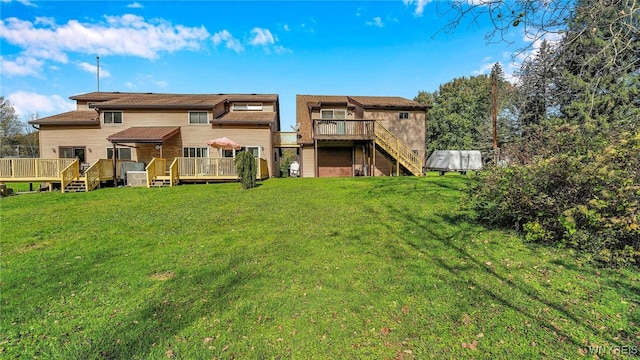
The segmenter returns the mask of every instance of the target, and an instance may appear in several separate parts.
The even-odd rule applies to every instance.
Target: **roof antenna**
[[[97,62],[97,92],[100,92],[100,57],[98,56],[96,56]]]

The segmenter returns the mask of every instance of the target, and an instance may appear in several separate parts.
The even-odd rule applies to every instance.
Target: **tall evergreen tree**
[[[589,135],[600,139],[619,134],[626,131],[638,132],[638,120],[640,116],[640,36],[637,32],[624,39],[617,35],[631,27],[637,27],[640,22],[640,11],[636,10],[631,17],[626,14],[634,10],[629,1],[617,0],[604,2],[595,0],[580,0],[574,18],[569,23],[567,34],[560,47],[557,61],[559,72],[556,83],[557,91],[556,95],[562,117],[568,122],[582,126]],[[592,10],[599,9],[597,13]]]

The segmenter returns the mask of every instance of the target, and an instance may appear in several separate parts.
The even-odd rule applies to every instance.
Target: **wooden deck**
[[[174,180],[181,182],[197,182],[220,181],[234,181],[238,180],[235,163],[233,158],[189,158],[179,157],[174,160],[169,170],[169,174],[158,174],[156,178],[169,180],[173,172]],[[257,170],[256,179],[261,180],[269,178],[269,174],[267,160],[260,158],[256,158],[257,166]]]

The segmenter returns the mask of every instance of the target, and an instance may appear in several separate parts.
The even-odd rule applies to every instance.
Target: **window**
[[[346,117],[346,110],[321,110],[321,118],[324,119],[345,119]]]
[[[189,124],[207,124],[208,122],[208,113],[206,112],[189,112]]]
[[[61,158],[78,158],[80,163],[84,163],[85,161],[85,147],[59,147],[59,153]]]
[[[233,106],[233,110],[236,111],[262,111],[263,109],[263,104],[259,103],[234,103]]]
[[[409,112],[399,112],[399,119],[409,119]]]
[[[260,157],[261,149],[261,147],[257,146],[248,146],[246,147],[242,147],[238,150],[227,150],[221,149],[221,156],[224,157],[231,158],[229,157],[235,158],[239,152],[243,151],[247,151],[251,153],[255,157]]]
[[[132,153],[131,148],[116,148],[116,159],[119,160],[132,160]],[[107,159],[112,159],[113,157],[113,148],[107,148]]]
[[[105,111],[103,114],[104,124],[122,124],[123,122],[123,115],[121,111]]]
[[[260,157],[260,147],[254,146],[248,146],[248,147],[241,149],[241,151],[243,150],[251,153],[255,157]]]
[[[207,147],[184,147],[183,150],[183,157],[200,158],[205,158],[209,156],[209,152]]]

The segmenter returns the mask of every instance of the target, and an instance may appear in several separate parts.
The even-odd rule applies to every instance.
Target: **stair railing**
[[[77,159],[63,169],[60,175],[61,177],[61,192],[64,193],[65,191],[65,187],[79,177],[80,173],[79,168],[79,160]]]
[[[178,158],[175,158],[170,166],[169,170],[170,180],[170,186],[174,186],[178,184],[179,180],[179,162]]]
[[[375,126],[376,143],[378,144],[409,171],[417,176],[422,176],[422,159],[416,154],[398,138],[377,122],[376,121]]]
[[[150,189],[154,179],[158,176],[165,175],[166,170],[166,159],[158,158],[154,157],[149,163],[145,169],[146,170],[147,186]]]

